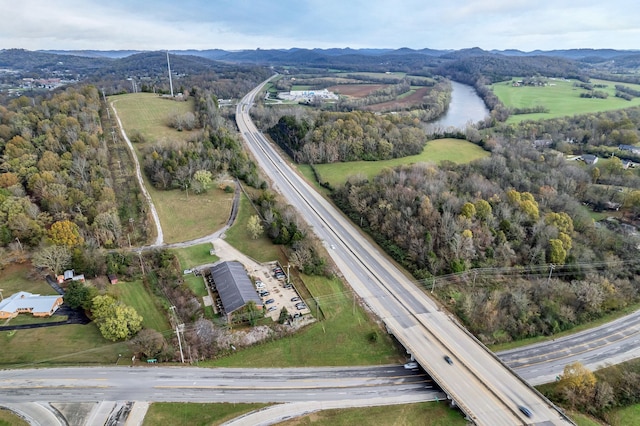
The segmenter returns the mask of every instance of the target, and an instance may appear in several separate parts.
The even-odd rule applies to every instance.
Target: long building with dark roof
[[[263,304],[262,300],[258,295],[244,267],[240,262],[234,261],[225,261],[214,265],[211,269],[211,274],[222,303],[222,306],[229,322],[232,314],[242,308],[252,300],[258,308],[262,308]]]

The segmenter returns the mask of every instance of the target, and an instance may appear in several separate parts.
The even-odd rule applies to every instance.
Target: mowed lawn
[[[248,403],[165,403],[164,402],[151,404],[142,424],[144,426],[169,425],[208,426],[212,425],[218,425],[246,413],[268,406],[270,404]]]
[[[512,82],[520,79],[516,78],[511,81],[497,83],[491,86],[495,94],[507,107],[520,108],[528,108],[538,106],[543,106],[549,109],[549,113],[541,113],[514,115],[509,118],[507,122],[512,123],[528,120],[548,119],[565,116],[570,116],[631,107],[640,105],[640,98],[635,98],[630,101],[615,97],[615,85],[620,84],[640,91],[640,85],[600,80],[590,80],[593,85],[602,84],[608,86],[604,88],[594,88],[594,90],[604,91],[609,95],[607,99],[589,98],[581,98],[579,94],[588,92],[580,87],[573,87],[577,80],[548,79],[549,85],[539,87],[527,86],[513,87]]]
[[[132,357],[125,341],[114,343],[104,339],[95,325],[91,323],[86,325],[69,325],[23,330],[0,332],[0,367],[27,367],[65,365],[101,365],[115,363],[118,358],[118,354],[122,354],[124,360]]]
[[[335,187],[341,185],[346,182],[349,176],[361,174],[370,179],[380,173],[382,169],[395,167],[400,165],[420,163],[439,163],[446,160],[461,164],[489,156],[489,152],[485,151],[479,146],[465,140],[448,138],[429,141],[426,145],[422,154],[381,161],[360,161],[325,164],[320,164],[315,166],[323,181],[327,181]],[[309,166],[300,166],[301,170]]]
[[[47,295],[53,295],[57,294],[41,275],[35,274],[32,275],[32,265],[29,262],[21,264],[10,263],[0,270],[0,288],[4,298],[8,297],[20,291],[25,291],[36,294]]]
[[[117,284],[108,286],[108,293],[112,295],[124,303],[136,309],[143,319],[143,327],[153,329],[160,332],[172,329],[167,318],[159,304],[152,294],[147,290],[141,281],[137,280],[132,282],[126,282],[122,281]]]
[[[462,426],[468,424],[464,419],[464,417],[459,411],[449,408],[447,402],[428,402],[409,404],[358,408],[325,410],[313,413],[306,416],[290,420],[280,423],[281,426],[300,426],[304,425],[325,426],[341,426],[364,425],[389,426],[410,425],[439,426],[453,426],[458,425]]]

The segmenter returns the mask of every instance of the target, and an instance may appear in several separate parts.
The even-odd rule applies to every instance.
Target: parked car
[[[295,305],[296,309],[301,310],[306,309],[307,307],[304,303],[300,303]]]
[[[296,302],[301,301],[301,298],[299,297],[293,297],[292,299],[291,297],[291,302]]]
[[[264,283],[260,281],[256,281],[255,285],[257,289],[263,289],[265,288],[265,284]]]
[[[265,301],[265,304],[271,304],[275,303],[275,300],[273,299],[269,299]]]
[[[284,285],[283,288],[288,289],[294,288],[293,287],[293,285],[289,283],[288,283]]]
[[[277,308],[276,306],[272,306],[268,308],[267,312],[272,312],[278,309]]]
[[[270,292],[266,291],[261,291],[258,293],[260,297],[266,297],[270,295]]]
[[[447,355],[446,356],[445,354],[444,359],[448,364],[452,365],[453,363],[452,359]]]

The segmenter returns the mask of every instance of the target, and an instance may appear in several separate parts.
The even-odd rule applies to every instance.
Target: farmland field
[[[364,97],[375,91],[381,89],[387,85],[381,84],[343,84],[329,87],[326,89],[337,94],[342,95],[353,97],[360,98]]]
[[[425,96],[431,88],[425,87],[421,87],[401,95],[391,101],[370,105],[363,108],[372,111],[387,111],[393,109],[399,109],[408,108],[412,106],[420,105],[424,96]]]
[[[590,80],[593,85],[603,84],[606,88],[594,88],[609,94],[608,99],[586,98],[581,98],[580,94],[587,91],[579,87],[574,87],[575,80],[549,79],[547,86],[527,86],[513,87],[512,82],[519,79],[515,79],[511,81],[497,83],[491,86],[494,92],[507,107],[518,108],[526,108],[541,106],[548,108],[549,113],[539,113],[512,115],[507,122],[514,123],[526,120],[537,120],[591,113],[609,110],[621,109],[640,105],[640,98],[635,98],[630,101],[615,97],[615,84],[621,84],[640,91],[640,85],[631,84],[600,80]]]

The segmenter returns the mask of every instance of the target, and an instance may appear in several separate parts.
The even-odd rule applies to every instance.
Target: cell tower
[[[174,95],[172,81],[171,71],[169,57],[169,53],[167,50],[167,62],[169,78],[170,88],[171,93],[171,97],[174,97]]]

